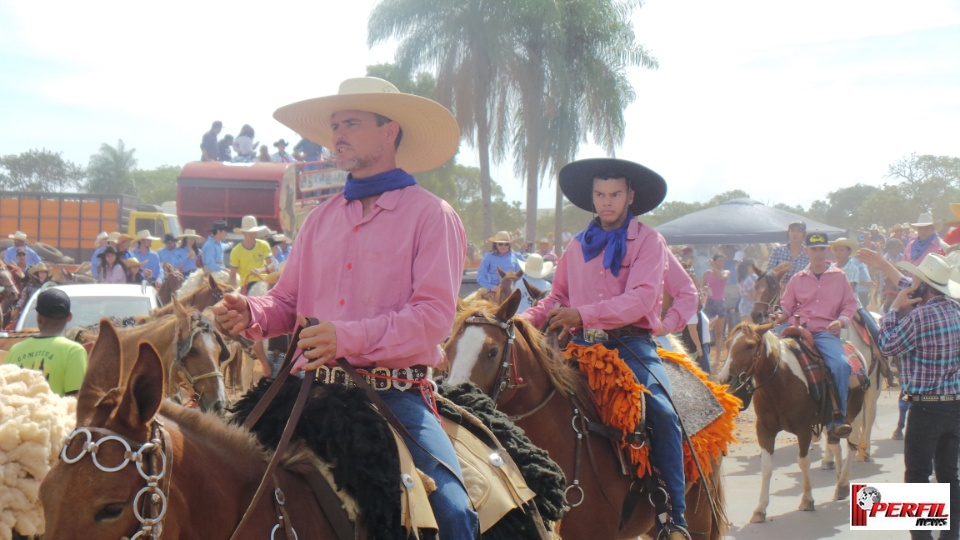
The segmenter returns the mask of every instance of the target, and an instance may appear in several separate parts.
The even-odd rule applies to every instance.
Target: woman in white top
[[[255,136],[253,128],[248,124],[243,125],[239,134],[234,140],[233,144],[233,148],[237,155],[232,159],[239,162],[250,162],[255,161],[256,157],[254,137]]]

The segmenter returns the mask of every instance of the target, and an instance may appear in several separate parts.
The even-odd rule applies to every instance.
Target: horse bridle
[[[94,427],[82,427],[76,428],[64,438],[60,458],[64,463],[73,464],[81,460],[85,455],[89,454],[96,468],[107,473],[119,472],[133,461],[141,478],[146,481],[146,485],[137,492],[132,501],[134,515],[140,524],[139,529],[129,540],[158,539],[162,531],[162,523],[166,513],[170,485],[172,462],[168,462],[165,449],[171,447],[169,435],[159,419],[155,419],[151,428],[150,440],[143,442],[134,441],[125,436],[104,428]],[[107,467],[98,460],[97,453],[102,445],[113,440],[122,445],[125,451],[123,461],[115,467]],[[72,457],[68,455],[69,446],[77,435],[83,435],[85,440],[79,453]],[[95,434],[102,436],[94,442]]]
[[[734,394],[742,390],[746,391],[748,395],[752,395],[762,387],[769,383],[777,372],[779,367],[779,361],[775,362],[771,373],[762,383],[755,385],[753,381],[757,374],[761,361],[767,354],[766,341],[761,335],[760,337],[757,352],[754,354],[753,361],[750,368],[745,372],[740,373],[738,377],[738,386],[729,390],[729,393]]]
[[[754,301],[754,305],[760,304],[766,306],[766,316],[769,317],[771,312],[774,310],[774,306],[778,306],[782,293],[782,292],[777,275],[770,272],[766,272],[762,276],[766,282],[768,289],[775,290],[777,291],[770,300],[765,302],[757,300]]]
[[[183,361],[192,347],[192,343],[198,334],[207,333],[213,335],[221,345],[221,351],[226,350],[226,345],[216,332],[212,324],[196,312],[191,318],[191,330],[188,336],[184,339],[177,341],[174,363],[171,367],[171,371],[175,368],[190,386],[194,393],[194,399],[202,398],[202,393],[196,387],[197,382],[207,379],[217,377],[223,379],[223,373],[218,369],[195,376],[188,371]],[[170,376],[171,382],[174,377]]]

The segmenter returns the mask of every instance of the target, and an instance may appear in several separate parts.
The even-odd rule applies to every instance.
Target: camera
[[[909,298],[920,298],[926,293],[928,289],[928,285],[922,281],[914,292],[909,294]]]

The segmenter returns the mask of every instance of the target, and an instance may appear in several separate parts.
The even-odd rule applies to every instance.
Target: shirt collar
[[[408,186],[403,188],[387,191],[380,195],[375,204],[385,210],[391,210],[395,209],[400,200],[403,191],[416,186]],[[350,201],[341,196],[341,205],[346,206],[355,201]]]

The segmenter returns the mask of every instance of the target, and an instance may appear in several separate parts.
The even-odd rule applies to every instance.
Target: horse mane
[[[198,410],[182,407],[169,400],[164,400],[159,411],[164,417],[174,420],[184,431],[189,431],[192,437],[212,447],[221,448],[230,453],[241,451],[247,452],[256,458],[266,461],[270,458],[270,454],[263,445],[258,442],[254,434],[238,425],[227,423],[221,418],[213,414],[203,413]]]
[[[574,368],[554,348],[549,345],[543,335],[530,323],[522,317],[513,317],[513,321],[517,331],[527,343],[531,350],[535,359],[546,373],[554,387],[559,391],[566,394],[574,394],[581,398],[585,398],[590,395],[586,379],[579,370]],[[477,301],[464,307],[457,313],[454,323],[455,327],[462,327],[468,318],[475,316],[479,316],[492,323],[501,322],[493,315],[499,306],[485,301]]]

